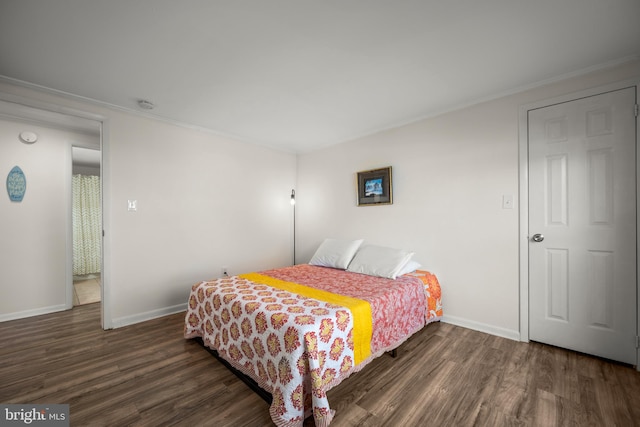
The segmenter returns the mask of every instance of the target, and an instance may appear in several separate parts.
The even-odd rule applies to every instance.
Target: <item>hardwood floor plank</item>
[[[482,405],[475,420],[473,425],[476,427],[494,427],[498,426],[505,427],[521,427],[531,425],[523,419],[507,414],[492,406],[488,406]]]
[[[638,401],[640,394],[640,381],[637,381],[633,376],[629,374],[628,370],[620,366],[616,366],[615,372],[615,376],[622,392],[621,394],[626,404],[626,408],[628,409],[632,420],[640,420],[640,405]],[[640,421],[635,421],[639,423]]]
[[[541,389],[537,389],[536,396],[535,416],[534,418],[539,425],[560,425],[556,411],[557,408],[556,401],[557,396],[547,391]]]
[[[616,386],[620,384],[614,372],[616,368],[614,365],[607,364],[603,364],[602,367],[603,374],[601,387],[595,387],[596,397],[603,420],[610,420],[617,425],[631,425],[634,421],[631,416],[625,396],[622,392],[621,387]]]
[[[336,414],[331,426],[532,426],[640,426],[640,374],[631,367],[537,343],[522,343],[442,323],[435,323],[424,328],[399,347],[397,357],[382,356],[328,392],[329,401]],[[44,316],[0,323],[0,401],[4,403],[69,403],[72,426],[271,426],[267,404],[197,343],[183,338],[184,313],[177,314],[110,331],[100,330],[100,305],[94,304]],[[304,421],[304,427],[313,426],[313,418]]]
[[[338,412],[331,425],[333,425],[367,427],[373,427],[385,425],[380,419],[370,412],[362,408],[356,404],[350,404]],[[313,422],[305,422],[305,426],[314,426]],[[305,421],[311,421],[310,419]]]
[[[448,380],[455,372],[458,368],[458,364],[446,361],[442,361],[437,367],[422,378],[416,378],[412,388],[395,397],[395,399],[401,399],[402,404],[397,405],[397,410],[387,414],[384,420],[387,425],[421,425],[424,421],[435,419],[435,414],[439,413],[443,408],[443,404],[451,398],[448,388]],[[417,404],[423,409],[420,412],[415,410]]]

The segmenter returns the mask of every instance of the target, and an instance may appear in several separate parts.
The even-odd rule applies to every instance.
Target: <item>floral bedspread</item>
[[[271,418],[277,426],[302,426],[305,417],[313,414],[316,426],[328,426],[333,417],[326,395],[327,391],[383,353],[397,347],[426,324],[441,317],[440,289],[436,276],[422,270],[393,280],[304,264],[285,268],[197,283],[192,287],[185,319],[185,338],[201,337],[206,345],[215,350],[234,367],[256,381],[258,385],[272,394],[273,399],[270,409]],[[362,361],[354,353],[354,330],[358,331],[358,318],[348,307],[336,303],[336,299],[325,300],[312,298],[314,290],[365,301],[371,306],[370,351]],[[311,288],[309,292],[299,293],[288,291],[300,285]]]

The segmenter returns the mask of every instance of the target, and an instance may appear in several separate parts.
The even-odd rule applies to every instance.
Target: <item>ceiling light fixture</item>
[[[151,110],[155,108],[155,105],[151,102],[147,100],[141,99],[137,101],[139,102],[138,103],[139,107],[146,110]]]

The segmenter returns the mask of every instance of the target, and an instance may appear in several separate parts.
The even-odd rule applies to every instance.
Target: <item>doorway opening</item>
[[[0,117],[14,126],[28,125],[40,130],[42,141],[49,139],[49,144],[32,145],[32,151],[37,151],[40,156],[21,156],[22,161],[37,159],[42,162],[40,169],[40,177],[45,176],[44,172],[54,171],[54,176],[51,180],[55,192],[41,194],[36,200],[41,203],[54,202],[55,210],[44,208],[33,210],[30,215],[44,215],[47,220],[54,219],[47,230],[57,230],[55,251],[47,254],[43,244],[39,253],[44,261],[35,263],[33,277],[46,276],[48,280],[30,280],[32,287],[41,286],[43,298],[34,302],[28,299],[24,309],[4,315],[8,320],[72,309],[74,305],[73,268],[72,195],[72,146],[93,149],[98,158],[99,172],[102,183],[101,211],[102,221],[100,233],[100,301],[101,325],[104,330],[112,328],[108,307],[109,262],[105,254],[109,253],[104,237],[105,224],[109,218],[104,216],[103,212],[108,210],[108,188],[104,188],[104,174],[108,167],[101,162],[102,154],[108,147],[105,146],[105,117],[100,115],[49,103],[36,101],[18,96],[0,92]],[[56,178],[59,174],[67,175],[63,183]],[[31,205],[20,206],[26,212]],[[20,270],[20,266],[17,262],[16,272]],[[13,270],[2,274],[13,274]],[[37,194],[32,190],[30,195]],[[40,234],[30,233],[36,236]]]
[[[101,302],[102,264],[101,244],[102,234],[101,175],[100,162],[101,154],[100,149],[72,146],[72,217],[73,251],[72,269],[73,273],[73,307],[83,305]]]

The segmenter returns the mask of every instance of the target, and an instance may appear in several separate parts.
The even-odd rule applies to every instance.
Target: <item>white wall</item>
[[[228,267],[231,274],[289,265],[292,260],[292,211],[289,201],[290,190],[295,186],[296,155],[235,141],[206,132],[179,126],[49,93],[0,82],[0,96],[27,99],[30,103],[63,111],[73,109],[101,116],[105,121],[103,174],[107,265],[104,272],[105,286],[105,324],[116,327],[184,309],[191,285],[197,281],[220,276],[221,267]],[[8,277],[4,270],[0,272],[1,316],[23,310],[22,305],[41,284],[15,284],[17,272]],[[30,245],[41,246],[42,253],[57,259],[52,264],[61,264],[53,248],[36,235]],[[2,247],[1,259],[9,265],[20,255],[7,247]],[[50,275],[40,263],[30,263],[34,277],[40,278]],[[138,200],[138,212],[127,212],[128,199]],[[10,239],[11,245],[23,239],[23,233],[17,231]],[[52,156],[49,167],[57,169],[61,160]],[[48,199],[43,201],[45,210],[51,210]],[[61,212],[54,223],[63,221]],[[5,294],[12,297],[5,304]]]
[[[70,214],[71,144],[86,145],[98,138],[48,127],[0,119],[0,176],[3,182],[0,199],[0,320],[4,320],[65,309],[67,305],[67,291],[71,280],[67,272],[68,234],[68,221]],[[27,184],[26,192],[22,202],[10,202],[4,183],[9,172],[17,164],[25,173]],[[26,130],[35,132],[39,137],[37,143],[27,145],[21,142],[17,135]]]
[[[228,267],[230,275],[292,264],[292,211],[289,201],[290,191],[295,182],[295,155],[228,140],[209,134],[132,116],[118,115],[117,123],[111,119],[111,214],[112,222],[111,239],[113,316],[116,323],[129,323],[143,314],[178,305],[183,309],[191,285],[197,281],[220,276],[222,267]],[[127,212],[128,199],[137,199],[138,212]]]
[[[297,187],[297,262],[307,262],[324,237],[351,238],[361,237],[370,242],[414,250],[418,261],[441,278],[446,321],[514,338],[518,337],[518,209],[502,210],[502,195],[512,193],[518,206],[518,107],[524,104],[640,75],[640,65],[637,61],[614,69],[571,79],[491,101],[318,151],[297,156],[241,143],[220,136],[1,82],[0,93],[31,99],[36,103],[71,108],[102,116],[105,120],[104,168],[106,239],[109,246],[106,297],[110,301],[105,317],[115,327],[183,309],[190,285],[199,280],[219,276],[221,266],[227,266],[232,274],[287,265],[291,262],[291,222],[290,189]],[[45,226],[29,243],[17,228],[1,248],[0,315],[26,310],[24,301],[41,291],[36,284],[56,273],[51,270],[58,262],[5,273],[5,268],[29,250],[54,258],[57,250],[42,233],[54,230]],[[355,172],[390,165],[394,168],[394,205],[357,208],[355,201]],[[43,209],[50,211],[56,200],[49,195],[42,195]],[[127,199],[137,199],[139,212],[127,212]],[[29,198],[33,180],[27,172]],[[25,247],[20,251],[12,250],[15,243]]]
[[[318,151],[299,155],[297,221],[298,229],[297,262],[307,262],[324,237],[347,238],[363,238],[369,242],[416,251],[415,259],[438,276],[442,286],[445,321],[515,339],[519,339],[519,223],[518,196],[519,174],[518,141],[518,110],[520,105],[640,75],[640,63],[634,62],[612,69],[569,79],[483,103]],[[356,172],[386,166],[393,166],[393,205],[356,207]],[[515,209],[502,209],[502,195],[514,195]]]

